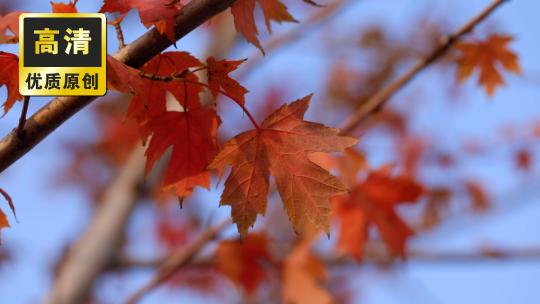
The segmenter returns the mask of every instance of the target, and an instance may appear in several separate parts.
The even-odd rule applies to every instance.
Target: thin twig
[[[340,126],[341,134],[351,134],[356,128],[360,124],[373,113],[379,109],[397,92],[410,82],[413,78],[443,55],[465,35],[471,32],[475,27],[489,16],[501,5],[510,0],[496,0],[479,14],[468,22],[457,31],[449,36],[443,38],[438,46],[427,56],[420,60],[403,75],[399,78],[377,93],[363,104]]]
[[[114,19],[111,23],[115,29],[117,37],[118,43],[118,50],[120,50],[124,48],[126,46],[125,43],[123,31],[121,26],[121,22],[123,18],[120,17],[115,20]]]
[[[157,287],[177,273],[177,271],[192,260],[202,249],[207,244],[212,240],[225,228],[231,224],[231,220],[228,219],[203,231],[195,241],[186,248],[172,254],[164,260],[156,274],[151,281],[146,284],[129,297],[125,304],[135,304],[145,295],[150,291]]]
[[[478,263],[494,261],[504,262],[515,261],[540,261],[540,247],[535,247],[509,249],[495,248],[491,248],[481,249],[477,251],[470,251],[450,250],[446,251],[432,250],[410,250],[406,255],[406,261],[410,263],[424,263],[437,264],[460,263]],[[338,256],[324,257],[320,259],[329,267],[345,267],[349,268],[376,265],[383,265],[388,266],[399,265],[402,261],[390,256],[384,252],[378,250],[374,252],[366,252],[361,263],[349,258],[343,258]],[[110,269],[113,271],[123,271],[135,268],[148,268],[152,269],[160,266],[164,262],[165,258],[148,259],[139,259],[127,257],[120,257]],[[215,264],[213,256],[206,256],[200,259],[193,260],[189,265],[195,267],[209,267]],[[284,258],[277,258],[278,261]]]
[[[24,96],[24,99],[23,106],[17,130],[17,135],[19,138],[23,138],[25,133],[24,131],[24,127],[25,127],[28,109],[29,106],[30,96]]]

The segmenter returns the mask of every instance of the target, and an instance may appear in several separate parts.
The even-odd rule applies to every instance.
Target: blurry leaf
[[[10,226],[7,217],[4,212],[0,209],[0,245],[1,243],[1,230],[5,228],[9,228]],[[7,202],[14,216],[16,217],[16,213],[14,205],[12,200],[9,194],[4,190],[0,188],[0,195],[2,195]]]
[[[497,87],[506,84],[499,69],[502,67],[508,71],[517,74],[521,74],[521,68],[518,61],[518,57],[515,53],[508,49],[508,44],[513,40],[513,36],[493,34],[484,41],[479,41],[471,43],[459,43],[456,47],[461,51],[462,55],[458,62],[458,80],[463,81],[469,77],[476,68],[480,73],[479,80],[479,84],[484,87],[488,95],[493,95]]]
[[[14,43],[18,42],[19,30],[19,18],[20,14],[25,13],[20,11],[16,11],[7,14],[1,17],[0,18],[0,44],[5,43]]]
[[[248,295],[254,294],[263,281],[268,277],[263,265],[272,261],[268,248],[268,241],[266,236],[261,234],[249,234],[245,239],[227,240],[220,242],[216,250],[216,258],[217,269],[236,284],[241,285]]]
[[[76,6],[78,0],[74,0],[67,3],[67,4],[59,2],[55,2],[51,1],[52,11],[54,13],[76,13],[78,12]]]
[[[515,160],[517,168],[519,169],[527,172],[531,170],[532,166],[532,157],[531,153],[528,149],[524,148],[519,150],[515,153]]]
[[[112,13],[117,12],[124,15],[133,8],[137,9],[142,23],[148,28],[154,25],[160,33],[166,35],[172,42],[176,41],[174,28],[176,23],[175,19],[180,13],[183,1],[157,0],[105,0],[103,5],[100,10],[101,14],[107,12]]]
[[[372,171],[367,177],[366,180],[357,186],[349,196],[339,197],[334,200],[336,206],[336,215],[340,222],[340,233],[338,243],[338,250],[354,257],[358,260],[362,259],[364,246],[368,238],[370,226],[375,226],[391,253],[405,257],[406,240],[415,233],[399,216],[395,209],[398,204],[407,203],[415,203],[424,193],[423,187],[408,176],[392,176],[387,168]]]
[[[289,254],[285,260],[283,265],[282,282],[283,303],[290,303],[328,304],[334,302],[331,294],[322,286],[328,279],[324,263],[311,253],[311,241],[306,240],[302,240]]]
[[[466,181],[464,185],[466,190],[471,198],[471,207],[474,211],[478,212],[482,212],[487,210],[490,206],[490,201],[484,186],[479,183],[475,181]]]

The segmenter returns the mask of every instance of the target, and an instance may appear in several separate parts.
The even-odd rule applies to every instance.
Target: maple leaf
[[[216,250],[215,258],[217,269],[233,282],[243,287],[248,295],[252,295],[268,276],[262,264],[272,262],[268,247],[268,240],[266,236],[262,234],[249,234],[245,239],[227,240],[220,242]]]
[[[517,74],[521,74],[521,68],[519,64],[518,57],[515,53],[508,49],[508,44],[514,39],[508,35],[501,35],[493,34],[484,41],[479,41],[472,43],[460,43],[455,47],[462,52],[462,56],[458,61],[458,67],[457,76],[459,81],[463,81],[472,75],[475,69],[479,70],[479,84],[483,85],[488,95],[492,96],[498,86],[504,85],[505,82],[499,70],[499,65],[510,72]]]
[[[237,0],[231,7],[231,12],[234,17],[235,26],[238,32],[242,33],[246,40],[256,46],[264,55],[264,50],[258,38],[258,31],[254,16],[255,5],[257,1],[261,7],[265,18],[265,22],[268,30],[271,34],[271,22],[272,20],[279,23],[286,22],[297,22],[289,13],[286,6],[279,0]]]
[[[4,197],[4,198],[7,202],[15,218],[17,218],[16,215],[15,207],[13,203],[12,199],[8,193],[4,190],[0,188],[0,195]],[[10,226],[7,217],[4,212],[0,209],[0,231],[5,228],[9,228]],[[1,232],[0,234],[0,245],[1,243]]]
[[[185,73],[190,68],[204,66],[199,60],[186,52],[166,52],[152,58],[150,61],[141,67],[141,71],[157,76],[174,76],[178,74],[183,74],[186,81],[175,81],[165,82],[139,78],[136,82],[135,95],[130,103],[126,117],[128,119],[135,119],[139,124],[144,140],[149,132],[146,127],[147,122],[167,111],[167,92],[171,93],[182,108],[195,108],[200,106],[199,94],[202,88],[198,83],[198,77],[193,73]],[[136,72],[140,75],[140,71]]]
[[[414,234],[413,230],[399,217],[395,210],[396,204],[416,202],[424,192],[422,186],[407,176],[391,176],[388,168],[383,168],[376,171],[372,171],[362,183],[358,185],[348,197],[339,197],[333,200],[337,206],[336,215],[340,221],[340,234],[338,242],[338,251],[349,254],[358,260],[362,260],[363,247],[368,238],[369,226],[374,225],[378,230],[380,235],[393,255],[398,254],[403,257],[405,253],[406,240]]]
[[[469,195],[471,199],[471,207],[473,211],[478,212],[484,212],[490,208],[490,200],[487,193],[485,187],[481,183],[474,181],[465,181],[464,186]]]
[[[176,17],[179,15],[182,7],[181,1],[159,0],[105,0],[103,5],[100,10],[101,13],[107,12],[111,13],[118,12],[122,15],[124,15],[133,8],[136,8],[139,14],[141,21],[145,27],[155,26],[160,33],[166,35],[172,42],[176,41],[175,32]]]
[[[245,95],[249,91],[228,75],[231,72],[237,69],[245,60],[231,61],[223,60],[217,61],[212,57],[207,58],[208,82],[209,88],[215,99],[219,92],[219,88],[221,88],[232,98],[241,104],[245,104]]]
[[[230,140],[212,162],[208,168],[217,170],[221,174],[225,166],[232,165],[232,170],[225,183],[225,188],[221,197],[221,204],[230,205],[233,219],[241,235],[246,235],[248,228],[254,224],[258,214],[264,214],[267,203],[269,178],[270,172],[274,177],[282,200],[292,225],[297,231],[307,221],[313,223],[318,228],[328,232],[330,209],[329,198],[347,192],[344,186],[334,177],[308,159],[308,152],[328,152],[341,151],[356,143],[356,139],[338,136],[338,130],[313,122],[302,120],[311,99],[311,95],[287,105],[284,105],[264,120],[259,129],[242,133]]]
[[[74,0],[67,3],[67,4],[59,2],[55,2],[51,1],[50,3],[52,7],[52,12],[55,13],[76,13],[78,12],[76,6],[78,0]]]
[[[269,32],[272,33],[271,26],[271,22],[272,20],[278,23],[287,22],[298,22],[288,11],[286,6],[282,2],[278,0],[258,0],[263,12],[265,19],[265,23]]]
[[[154,164],[165,152],[172,145],[172,152],[164,180],[164,189],[175,188],[176,194],[180,197],[188,196],[193,190],[195,186],[210,187],[210,174],[206,169],[210,161],[215,155],[217,151],[217,142],[216,138],[217,128],[220,122],[219,118],[214,110],[199,107],[190,109],[184,112],[165,112],[148,123],[148,128],[153,133],[146,152],[147,159],[145,170],[147,175]]]
[[[18,41],[19,29],[19,17],[23,12],[19,11],[15,11],[0,17],[0,43],[15,43]]]
[[[7,89],[7,98],[3,105],[4,115],[8,112],[17,100],[21,100],[24,98],[20,93],[18,88],[19,76],[19,70],[18,66],[19,62],[17,56],[13,54],[0,51],[0,87],[5,85]]]
[[[312,239],[302,239],[289,254],[284,261],[282,273],[283,281],[282,292],[284,303],[299,303],[322,304],[326,304],[334,302],[331,294],[321,286],[321,282],[327,281],[328,278],[324,263],[311,253]]]

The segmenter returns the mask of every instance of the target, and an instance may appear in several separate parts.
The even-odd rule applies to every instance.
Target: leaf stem
[[[244,113],[247,115],[251,122],[254,127],[259,131],[262,129],[260,127],[254,118],[251,114],[247,109],[244,104],[228,93],[222,90],[217,91],[223,95],[227,97],[233,101],[239,106],[240,106]],[[199,82],[195,82],[188,79],[184,79],[185,82],[188,82],[196,85],[200,85],[209,89],[210,89],[209,85],[205,83]]]

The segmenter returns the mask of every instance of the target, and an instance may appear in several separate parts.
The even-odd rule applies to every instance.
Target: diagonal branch
[[[6,169],[28,152],[69,118],[96,99],[95,97],[81,96],[83,97],[59,97],[54,99],[35,113],[32,117],[28,119],[22,132],[25,134],[24,138],[19,138],[15,129],[0,141],[0,173]],[[173,44],[166,36],[162,35],[154,28],[144,34],[132,43],[123,48],[113,56],[120,61],[132,67],[138,68]],[[189,2],[182,10],[176,19],[175,38],[180,39],[213,16],[228,8],[236,0],[199,0]]]
[[[501,5],[510,0],[495,0],[494,2],[454,33],[442,39],[439,45],[425,58],[421,59],[403,75],[378,92],[368,100],[357,108],[355,112],[351,115],[348,118],[340,127],[342,134],[350,134],[367,118],[387,102],[390,98],[407,84],[422,71],[442,56],[464,36],[474,30],[474,28],[489,16]]]

